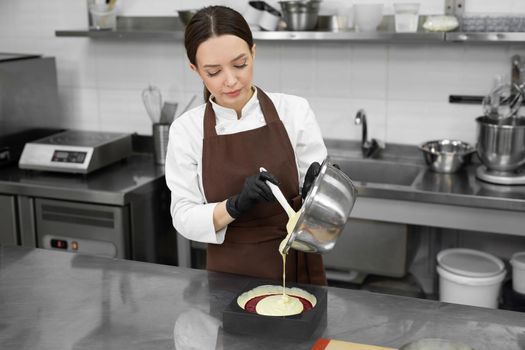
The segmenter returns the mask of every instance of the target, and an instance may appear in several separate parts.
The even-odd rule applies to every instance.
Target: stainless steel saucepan
[[[306,252],[311,252],[324,253],[329,251],[333,248],[347,221],[356,200],[357,191],[349,177],[343,172],[330,163],[329,157],[321,165],[320,172],[313,184],[311,189],[305,200],[301,209],[299,218],[291,235],[283,250],[285,254],[292,248]]]

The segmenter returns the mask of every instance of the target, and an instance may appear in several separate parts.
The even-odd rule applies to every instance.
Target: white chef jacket
[[[206,103],[186,112],[174,121],[170,127],[168,147],[165,168],[165,174],[167,185],[171,191],[171,213],[174,227],[181,234],[188,239],[201,242],[220,244],[224,242],[227,227],[216,232],[213,223],[213,213],[216,203],[208,203],[204,194],[202,179],[203,123]],[[299,184],[303,183],[306,172],[310,164],[315,161],[320,163],[327,157],[327,151],[318,125],[315,116],[306,99],[300,97],[278,93],[266,93],[274,104],[288,134],[294,151],[299,178]],[[218,105],[210,98],[216,117],[216,129],[217,135],[231,134],[259,128],[266,124],[255,90],[254,94],[241,111],[241,118],[238,119],[235,110]]]

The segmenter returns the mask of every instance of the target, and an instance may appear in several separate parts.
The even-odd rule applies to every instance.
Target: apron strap
[[[257,87],[257,96],[263,114],[267,124],[280,120],[275,106],[271,100],[263,90]]]
[[[214,113],[212,104],[209,100],[206,104],[204,116],[203,135],[204,139],[208,139],[217,136],[216,129],[215,130],[216,122],[215,113]]]

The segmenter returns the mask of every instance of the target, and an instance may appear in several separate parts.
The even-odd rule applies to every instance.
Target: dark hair
[[[253,40],[252,33],[248,24],[242,15],[238,12],[228,7],[222,6],[210,6],[201,9],[193,15],[185,30],[185,36],[184,40],[187,56],[190,62],[196,66],[196,53],[199,46],[209,38],[228,34],[237,36],[245,41],[250,49],[253,47]],[[205,102],[209,99],[210,93],[206,87],[204,87],[204,98]]]

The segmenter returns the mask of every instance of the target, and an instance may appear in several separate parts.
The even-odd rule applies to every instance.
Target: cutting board
[[[356,343],[337,340],[323,338],[319,338],[315,343],[311,350],[395,350],[394,348],[390,348],[372,345]]]

